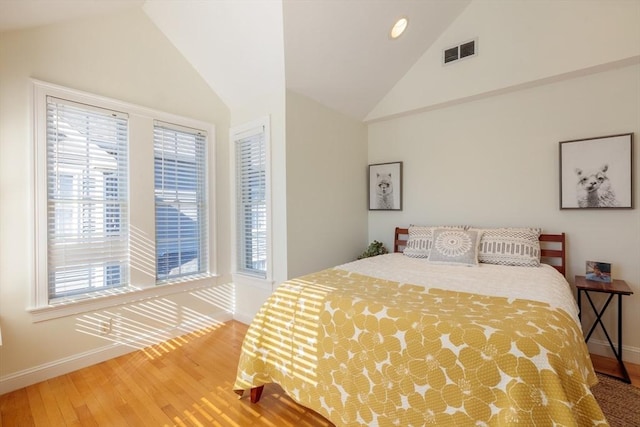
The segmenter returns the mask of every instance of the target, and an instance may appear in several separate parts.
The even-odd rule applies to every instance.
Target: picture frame
[[[633,209],[633,133],[621,134],[575,140],[563,141],[559,142],[560,174],[560,209]]]
[[[403,162],[391,162],[387,163],[372,164],[368,166],[368,209],[372,211],[402,211],[402,184]]]
[[[609,263],[597,261],[586,261],[586,265],[585,276],[586,280],[595,281],[606,283],[612,283],[611,268],[611,264]]]

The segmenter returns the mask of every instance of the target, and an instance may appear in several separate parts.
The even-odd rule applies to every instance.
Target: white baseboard
[[[615,356],[609,345],[608,341],[595,339],[591,338],[587,344],[590,353],[611,358],[615,358]],[[624,362],[627,362],[640,365],[640,348],[623,345],[622,352],[622,358]],[[617,342],[613,344],[617,346]]]
[[[125,344],[114,342],[110,344],[84,352],[7,375],[0,378],[0,395],[40,382],[84,368],[149,346],[149,338],[147,334],[137,346],[134,339]],[[170,339],[185,335],[196,330],[190,324],[182,324],[164,331],[163,337]],[[214,321],[223,323],[233,319],[232,313],[222,312],[214,315]],[[165,341],[159,340],[158,343]]]
[[[236,312],[233,317],[235,321],[236,320],[246,325],[250,325],[254,317],[253,315],[248,315],[250,314]]]
[[[11,374],[0,378],[0,395],[9,392],[62,375],[126,354],[136,350],[129,346],[119,345],[114,343],[106,346],[44,364]]]

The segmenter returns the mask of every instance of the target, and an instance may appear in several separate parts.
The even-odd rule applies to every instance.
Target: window
[[[235,169],[236,224],[236,269],[238,273],[242,273],[264,279],[269,276],[269,257],[268,178],[268,121],[263,121],[235,130],[234,135]]]
[[[128,161],[127,154],[128,132],[128,116],[118,112],[91,107],[48,96],[46,110],[47,181],[48,293],[49,299],[118,287],[128,284]]]
[[[166,295],[208,285],[215,273],[213,232],[215,228],[214,212],[208,208],[214,194],[207,180],[209,165],[214,165],[212,144],[215,131],[211,124],[38,81],[33,81],[34,129],[35,282],[29,310],[37,322],[89,310],[96,310],[150,296]]]
[[[206,211],[205,146],[206,136],[203,131],[181,128],[156,121],[154,128],[154,149],[155,165],[154,170],[155,196],[156,244],[156,276],[158,281],[206,272],[207,268],[206,257],[206,240],[207,230]]]

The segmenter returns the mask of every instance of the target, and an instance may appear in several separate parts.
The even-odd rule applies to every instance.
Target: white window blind
[[[257,131],[235,140],[236,170],[236,225],[237,268],[238,272],[245,273],[266,279],[267,271],[267,203],[266,174],[267,158],[264,126]]]
[[[48,246],[47,263],[49,299],[92,292],[125,285],[129,282],[128,209],[128,155],[127,151],[128,131],[128,118],[126,114],[89,106],[47,96],[46,136],[47,140],[47,226]]]
[[[185,128],[157,121],[154,126],[156,250],[156,277],[160,281],[206,272],[208,268],[207,239],[206,167],[206,132]]]

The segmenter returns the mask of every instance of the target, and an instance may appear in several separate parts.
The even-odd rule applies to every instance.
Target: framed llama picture
[[[402,210],[402,162],[393,162],[391,163],[373,164],[369,166],[368,188],[369,198],[368,196],[369,210]]]
[[[623,134],[560,142],[560,209],[602,209],[633,208],[633,179],[632,175],[633,147],[633,133]]]

